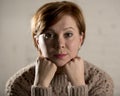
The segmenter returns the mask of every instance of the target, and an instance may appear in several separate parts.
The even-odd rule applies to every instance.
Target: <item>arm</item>
[[[31,95],[34,96],[52,96],[52,88],[50,87],[49,86],[50,83],[53,78],[55,73],[57,69],[56,65],[50,61],[44,58],[39,58],[36,65],[35,72],[35,77],[34,84],[31,89],[31,93],[32,91]]]
[[[83,85],[79,86],[72,86],[70,89],[70,96],[89,96],[88,93],[88,86],[86,85]],[[90,96],[91,96],[91,95],[90,94]]]
[[[87,67],[88,72],[86,73],[87,75],[88,81],[87,79],[86,84],[82,81],[86,81],[84,79],[84,73],[83,75],[84,70],[81,69],[85,69],[84,68],[83,64],[84,65],[81,61],[81,64],[78,58],[79,63],[78,61],[78,63],[76,62],[77,60],[73,62],[72,60],[71,64],[69,61],[68,66],[66,63],[65,69],[67,74],[69,78],[71,83],[72,83],[72,87],[68,89],[70,89],[70,96],[113,96],[113,82],[110,76],[103,71],[90,64],[89,66],[91,67]],[[82,83],[77,83],[76,80],[80,80],[78,81],[80,82]],[[76,64],[80,63],[79,64],[79,65]],[[76,66],[76,67],[74,66],[75,64]],[[76,70],[76,71],[73,70],[77,69]],[[80,71],[77,71],[78,70]]]
[[[26,81],[30,79],[26,79],[26,77],[20,76],[16,76],[19,74],[15,74],[14,76],[10,78],[6,85],[5,92],[5,96],[30,96],[31,92],[31,90],[30,92],[31,87],[29,83],[29,82]]]
[[[103,74],[103,76],[99,75],[100,78],[98,79],[96,79],[95,83],[90,80],[90,83],[92,84],[83,86],[82,85],[80,86],[72,86],[70,89],[70,96],[114,96],[113,92],[113,88],[114,88],[112,79],[108,76],[106,78]],[[88,86],[93,86],[91,88]],[[95,76],[94,80],[96,78]]]
[[[29,64],[29,65],[21,69],[10,78],[7,82],[5,88],[5,96],[31,96],[31,85],[33,84],[34,78],[34,64]]]
[[[34,86],[34,84],[31,88],[31,96],[52,96],[52,88],[50,87],[44,88],[46,87],[42,88],[44,87]]]
[[[70,82],[71,82],[72,85],[73,86],[68,89],[69,91],[70,96],[88,96],[88,87],[85,83],[84,74],[84,61],[79,57],[77,57],[75,58],[66,64],[64,68],[65,68],[65,71],[68,77]]]

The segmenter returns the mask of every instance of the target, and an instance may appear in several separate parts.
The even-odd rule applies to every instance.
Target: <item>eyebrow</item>
[[[49,28],[45,30],[45,34],[46,32],[47,31],[54,32],[55,34],[55,30],[51,28]]]
[[[55,30],[51,28],[46,29],[43,33],[46,33],[46,31],[50,31],[55,33]],[[62,30],[64,31],[70,29],[75,30],[73,27],[67,27]]]
[[[41,33],[46,33],[46,31],[56,32],[52,29],[50,28],[47,29],[46,29]]]
[[[66,30],[70,29],[75,30],[73,27],[67,27],[63,29]]]

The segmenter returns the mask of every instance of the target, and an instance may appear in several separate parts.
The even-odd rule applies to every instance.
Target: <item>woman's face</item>
[[[79,49],[81,46],[82,41],[82,37],[79,33],[79,31],[75,21],[71,16],[66,15],[62,17],[57,23],[53,25],[43,32],[44,33],[40,35],[38,41],[38,45],[41,51],[43,57],[45,57],[49,59],[53,62],[58,66],[60,67],[63,66],[73,58],[77,56]]]

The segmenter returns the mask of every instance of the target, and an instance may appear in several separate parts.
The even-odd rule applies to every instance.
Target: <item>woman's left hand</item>
[[[70,80],[70,81],[74,87],[75,86],[85,85],[84,74],[84,63],[83,59],[80,58],[80,57],[76,57],[73,59],[64,66],[65,71],[67,75]]]

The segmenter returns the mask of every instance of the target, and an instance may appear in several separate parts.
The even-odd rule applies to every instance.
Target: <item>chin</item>
[[[55,63],[56,66],[61,67],[62,67],[68,63],[71,59],[71,58],[60,59],[54,58],[55,59],[51,58],[49,59],[54,63]]]
[[[62,64],[56,63],[56,66],[58,67],[62,67],[66,64]]]
[[[58,61],[60,62],[56,61],[55,62],[56,66],[61,67],[62,67],[68,62]]]

